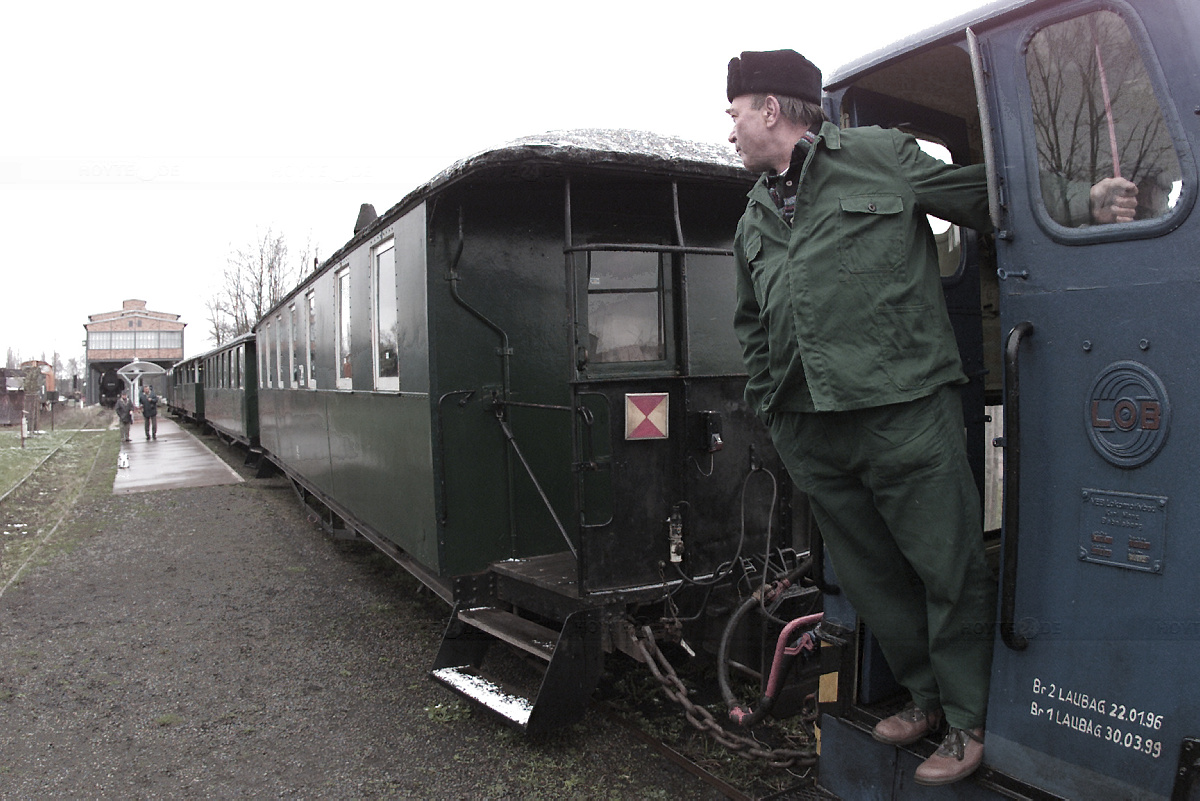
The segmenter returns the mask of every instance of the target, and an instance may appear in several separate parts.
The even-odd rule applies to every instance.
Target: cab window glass
[[[590,359],[603,363],[662,360],[666,358],[662,305],[662,267],[660,254],[650,252],[621,252],[598,251],[590,253],[587,302]]]
[[[1094,219],[1090,192],[1105,179],[1122,178],[1137,186],[1135,220],[1151,220],[1166,214],[1177,204],[1182,187],[1181,167],[1139,49],[1122,17],[1112,11],[1098,11],[1042,28],[1031,40],[1026,60],[1033,107],[1042,200],[1052,220],[1071,228],[1112,220]]]

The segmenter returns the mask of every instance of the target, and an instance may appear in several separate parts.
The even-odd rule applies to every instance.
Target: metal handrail
[[[1021,341],[1034,333],[1032,322],[1025,321],[1015,325],[1008,335],[1005,352],[1004,457],[1003,563],[1001,584],[1000,627],[1002,640],[1011,650],[1020,651],[1028,647],[1028,640],[1015,629],[1015,614],[1019,536],[1020,467],[1021,445],[1020,414],[1019,352]]]

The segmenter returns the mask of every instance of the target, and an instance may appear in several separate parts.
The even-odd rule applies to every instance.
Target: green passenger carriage
[[[732,326],[732,234],[751,180],[724,149],[628,131],[582,131],[525,139],[456,164],[376,219],[366,206],[354,238],[257,323],[261,447],[312,504],[324,507],[327,526],[365,535],[456,605],[434,676],[532,730],[563,722],[582,713],[606,650],[628,646],[641,606],[669,603],[681,589],[709,592],[692,582],[760,582],[765,561],[778,573],[796,562],[790,483],[741,397],[745,378]],[[476,675],[488,643],[498,638],[550,662],[538,698],[509,716],[498,688]]]

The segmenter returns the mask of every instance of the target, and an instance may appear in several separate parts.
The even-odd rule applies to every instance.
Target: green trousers
[[[966,458],[964,425],[958,391],[944,386],[928,397],[905,403],[848,412],[775,413],[769,422],[774,443],[797,486],[807,493],[839,583],[853,607],[879,641],[888,665],[919,707],[927,711],[943,709],[950,726],[969,729],[984,726],[992,655],[996,584],[984,556],[979,495]]]

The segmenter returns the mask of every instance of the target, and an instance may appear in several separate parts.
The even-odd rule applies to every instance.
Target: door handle
[[[1003,564],[1001,582],[1000,625],[1002,641],[1012,650],[1021,651],[1028,647],[1028,640],[1015,629],[1015,611],[1019,539],[1020,463],[1021,454],[1019,356],[1021,341],[1034,333],[1032,322],[1025,321],[1014,326],[1007,338],[1005,352],[1004,456],[1003,460],[1005,489],[1003,507]]]

